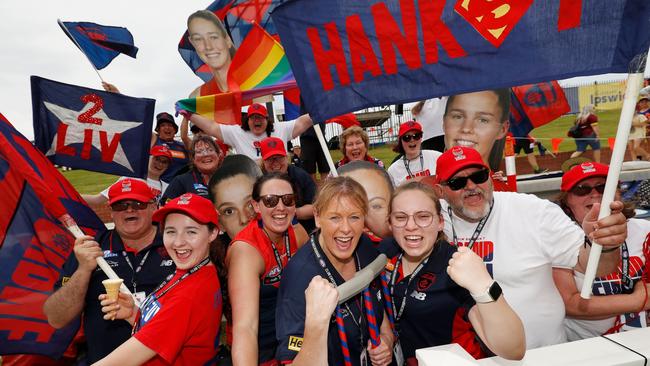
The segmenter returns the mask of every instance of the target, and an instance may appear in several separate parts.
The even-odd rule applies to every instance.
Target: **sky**
[[[22,1],[0,1],[0,13],[3,17],[0,27],[0,111],[28,139],[33,139],[30,84],[29,77],[35,75],[62,82],[92,88],[101,89],[100,79],[86,58],[67,37],[57,24],[57,18],[66,21],[86,21],[106,25],[127,27],[132,33],[139,52],[136,60],[122,54],[100,72],[104,80],[114,84],[126,95],[156,99],[156,113],[164,111],[173,112],[174,102],[187,96],[195,88],[202,83],[184,62],[177,51],[177,43],[185,30],[187,16],[196,10],[205,8],[211,0],[159,0],[112,0],[108,1],[78,0],[48,1],[22,0]],[[579,78],[576,82],[572,79],[561,84],[567,86],[579,81],[599,79],[611,80],[624,78],[623,74],[599,77]],[[646,68],[646,75],[650,74]]]

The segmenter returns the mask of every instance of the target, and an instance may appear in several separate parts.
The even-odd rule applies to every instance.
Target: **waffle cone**
[[[124,280],[120,279],[109,279],[102,281],[103,286],[104,285],[108,299],[113,300],[117,300],[120,287]]]

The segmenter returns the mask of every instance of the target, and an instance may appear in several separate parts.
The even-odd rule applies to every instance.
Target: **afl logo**
[[[417,291],[422,292],[430,288],[433,283],[435,283],[436,279],[436,275],[432,273],[423,273],[418,280],[417,285]]]

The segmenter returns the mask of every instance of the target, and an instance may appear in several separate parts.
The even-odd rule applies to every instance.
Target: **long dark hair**
[[[289,176],[285,173],[277,172],[271,172],[263,175],[256,180],[253,186],[252,197],[253,201],[259,201],[261,197],[260,193],[263,186],[266,182],[273,180],[281,180],[287,182],[291,187],[292,191],[296,197],[296,203],[299,199],[298,195],[299,192]]]

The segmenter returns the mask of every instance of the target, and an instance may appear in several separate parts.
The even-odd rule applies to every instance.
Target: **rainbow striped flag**
[[[176,103],[180,108],[205,117],[223,124],[241,124],[241,93],[235,92],[229,92],[214,95],[202,96],[180,100]]]
[[[229,85],[237,85],[242,92],[250,91],[243,96],[245,101],[250,96],[254,97],[260,96],[252,91],[263,91],[264,95],[284,90],[297,85],[283,48],[278,41],[271,36],[255,22],[252,28],[238,49],[232,61],[228,75]]]

